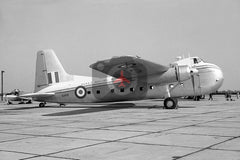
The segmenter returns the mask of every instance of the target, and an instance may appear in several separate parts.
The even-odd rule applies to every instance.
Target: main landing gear
[[[61,103],[60,102],[59,106],[62,107],[67,106],[65,104]]]
[[[178,107],[178,99],[176,98],[169,97],[165,99],[164,102],[164,109],[177,109]]]
[[[46,103],[47,102],[41,102],[40,104],[39,102],[39,107],[45,107]]]

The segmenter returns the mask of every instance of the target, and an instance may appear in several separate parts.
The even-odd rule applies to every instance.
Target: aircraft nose
[[[222,86],[224,79],[223,73],[220,67],[219,67],[215,65],[216,67],[215,71],[216,83],[216,88],[220,88]]]

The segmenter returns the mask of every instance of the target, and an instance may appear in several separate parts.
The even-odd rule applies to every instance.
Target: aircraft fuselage
[[[157,75],[149,76],[145,82],[140,82],[136,80],[131,81],[131,85],[126,88],[121,87],[117,88],[115,83],[114,85],[114,80],[104,79],[94,83],[92,79],[83,83],[76,80],[74,81],[64,82],[53,84],[46,88],[40,91],[44,93],[51,92],[55,92],[54,96],[46,98],[36,98],[33,100],[44,102],[51,102],[63,104],[66,103],[92,103],[96,102],[117,101],[128,100],[153,99],[164,98],[168,97],[169,92],[171,97],[180,97],[193,95],[201,95],[208,94],[215,91],[222,85],[223,81],[223,75],[221,69],[217,66],[213,64],[206,63],[194,66],[199,72],[193,76],[194,80],[194,85],[191,78],[180,82],[173,78],[169,83],[169,80],[165,82],[162,75]],[[85,88],[86,95],[80,99],[76,94],[76,88],[80,86]]]

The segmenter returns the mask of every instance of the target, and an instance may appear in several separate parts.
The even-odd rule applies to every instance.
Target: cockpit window
[[[198,58],[193,58],[193,59],[194,64],[198,64],[198,63],[202,62],[202,59]]]
[[[194,64],[197,64],[198,62],[197,58],[193,58]]]

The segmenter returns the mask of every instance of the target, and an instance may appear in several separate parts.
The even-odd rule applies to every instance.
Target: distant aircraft
[[[38,106],[43,108],[47,102],[56,103],[63,105],[70,103],[87,103],[110,102],[147,99],[164,99],[164,108],[169,109],[175,109],[178,105],[177,97],[200,95],[212,93],[219,89],[223,82],[223,74],[220,68],[216,65],[210,63],[206,63],[198,57],[183,58],[173,63],[169,66],[160,65],[137,57],[127,56],[123,56],[96,62],[90,66],[93,70],[106,74],[106,77],[101,79],[100,78],[91,77],[71,75],[66,72],[55,54],[53,50],[42,50],[37,53],[36,73],[35,82],[35,89],[33,93],[22,95],[22,97],[31,97],[36,101],[42,102]]]
[[[21,91],[18,89],[14,89],[12,92],[8,93],[6,93],[4,97],[5,99],[6,102],[7,100],[7,104],[12,104],[13,101],[18,101],[20,105],[21,104],[25,104],[24,103],[25,100],[27,105],[28,104],[32,103],[32,102],[31,98],[20,97],[20,95]]]

